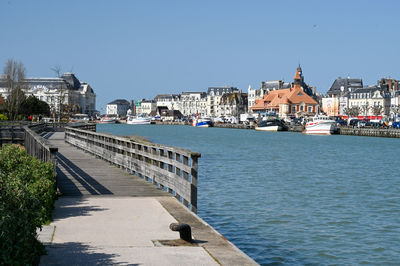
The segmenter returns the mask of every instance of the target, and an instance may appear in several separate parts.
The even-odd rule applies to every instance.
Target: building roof
[[[107,104],[109,105],[130,105],[130,102],[124,99],[117,99],[113,101],[109,103]]]
[[[171,99],[176,98],[180,98],[180,95],[178,94],[159,94],[154,98],[157,102],[158,99],[163,98]]]
[[[315,100],[306,93],[299,84],[295,84],[293,88],[277,90],[269,92],[267,95],[264,95],[263,99],[257,100],[255,104],[250,109],[254,110],[279,109],[279,104],[298,104],[302,103],[315,105],[318,104]]]
[[[215,94],[223,95],[221,94],[225,93],[230,93],[238,91],[237,87],[229,87],[225,86],[227,87],[209,87],[207,93],[209,96],[212,91]]]
[[[328,95],[341,95],[341,94],[349,92],[359,88],[363,88],[363,84],[362,79],[355,78],[351,79],[352,78],[346,78],[344,79],[340,77],[338,77],[334,82],[331,87],[327,92]]]

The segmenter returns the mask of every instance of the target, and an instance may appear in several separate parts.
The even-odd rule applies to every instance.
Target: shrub
[[[3,114],[0,114],[0,121],[4,121],[9,119],[8,118],[7,115]]]
[[[44,247],[37,239],[36,230],[51,218],[51,212],[53,208],[55,197],[55,182],[53,170],[53,165],[49,163],[43,163],[27,154],[23,148],[17,145],[6,145],[0,151],[0,265],[22,265],[33,264],[38,257],[44,252]]]

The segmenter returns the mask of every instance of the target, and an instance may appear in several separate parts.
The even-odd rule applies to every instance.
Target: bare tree
[[[344,114],[346,114],[349,119],[352,114],[352,109],[348,107],[345,107],[343,110]]]
[[[57,103],[57,107],[55,109],[58,119],[59,122],[64,115],[64,112],[66,108],[65,104],[64,104],[66,96],[66,89],[68,88],[65,88],[63,83],[61,83],[59,88],[58,89]],[[61,67],[58,65],[50,69],[56,73],[57,77],[61,79],[62,75]]]
[[[349,107],[344,108],[344,113],[350,117],[350,116],[354,117],[358,117],[359,113],[360,115],[361,109],[359,106],[353,106],[349,108]]]
[[[6,77],[7,98],[5,104],[8,114],[10,120],[15,120],[17,117],[22,103],[25,99],[24,89],[26,89],[25,76],[26,71],[24,66],[22,62],[18,62],[12,59],[9,59],[6,64],[4,69],[5,79]]]
[[[368,114],[368,110],[370,109],[370,106],[367,104],[363,105],[360,107],[360,110],[364,116],[364,120],[366,118]]]
[[[372,112],[376,117],[376,119],[378,115],[382,114],[383,110],[383,106],[377,105],[376,106],[372,106],[371,108]]]

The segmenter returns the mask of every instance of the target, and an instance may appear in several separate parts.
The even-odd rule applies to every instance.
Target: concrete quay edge
[[[195,240],[205,241],[201,243],[198,245],[202,247],[216,260],[216,262],[221,265],[260,265],[251,258],[227,239],[210,225],[198,216],[179,203],[175,198],[167,197],[158,197],[157,199],[164,208],[180,223],[186,223],[190,225],[192,230],[192,235]]]

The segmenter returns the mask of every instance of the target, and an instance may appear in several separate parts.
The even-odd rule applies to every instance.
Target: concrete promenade
[[[59,190],[63,194],[57,201],[53,216],[53,221],[49,226],[45,226],[38,238],[46,244],[47,255],[41,257],[40,265],[256,265],[256,263],[170,195],[143,180],[79,150],[64,142],[64,132],[48,133],[48,137],[52,144],[59,148],[57,173]],[[176,222],[191,224],[194,244],[179,245],[181,241],[170,241],[179,239],[179,233],[169,230],[169,224]]]

